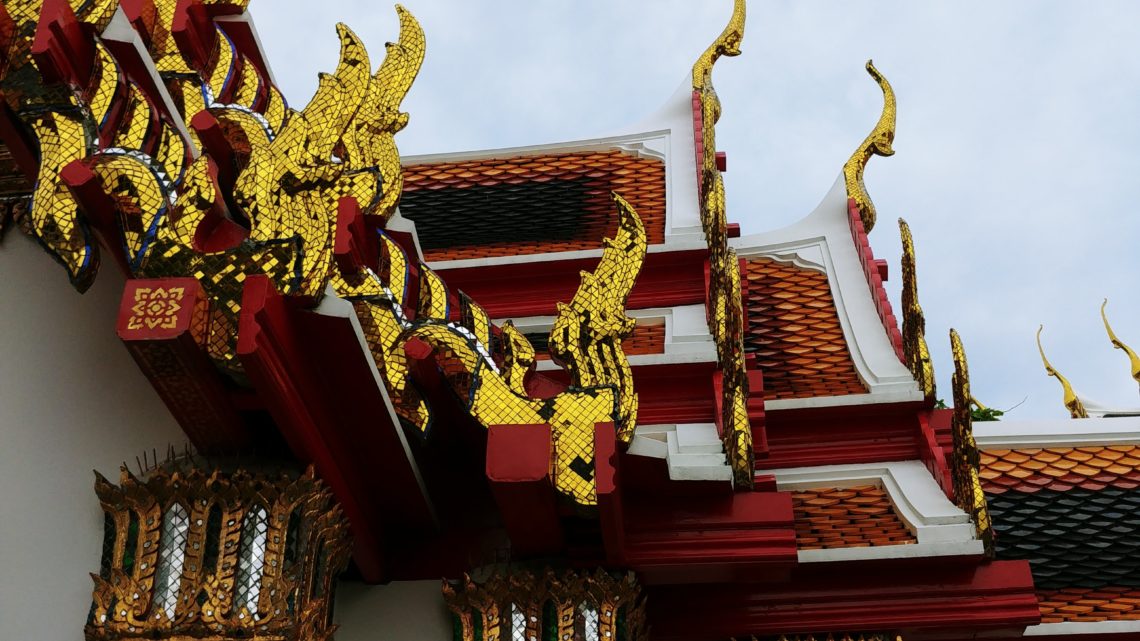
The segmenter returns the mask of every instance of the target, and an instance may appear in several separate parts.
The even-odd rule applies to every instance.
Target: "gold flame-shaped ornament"
[[[1116,335],[1109,323],[1105,310],[1108,301],[1105,299],[1101,308],[1101,313],[1105,328],[1110,341],[1115,348],[1124,351],[1130,360],[1132,378],[1140,385],[1140,356],[1133,350],[1122,342]]]
[[[1043,349],[1040,336],[1043,330],[1042,324],[1037,331],[1037,343],[1042,361],[1048,374],[1058,379],[1063,388],[1064,396],[1064,405],[1069,411],[1072,418],[1088,418],[1089,416],[1083,404],[1070,383],[1062,374],[1053,367],[1047,358]]]
[[[866,69],[879,85],[884,95],[884,103],[881,115],[875,127],[855,151],[845,165],[843,170],[847,194],[849,198],[853,199],[859,211],[866,232],[870,232],[876,223],[876,211],[865,185],[863,177],[866,166],[873,155],[890,156],[894,154],[893,145],[896,121],[896,101],[894,92],[889,82],[874,66],[872,60],[867,60]]]

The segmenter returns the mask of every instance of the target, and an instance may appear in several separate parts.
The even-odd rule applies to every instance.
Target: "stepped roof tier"
[[[307,106],[290,108],[277,88],[243,0],[17,0],[0,7],[0,219],[37,241],[80,292],[114,269],[126,278],[114,330],[195,450],[148,459],[116,484],[97,476],[104,556],[70,574],[96,569],[93,603],[70,613],[89,639],[360,639],[378,625],[365,611],[420,581],[444,582],[409,610],[416,616],[449,618],[462,641],[781,638],[918,639],[1140,637],[1140,411],[1103,408],[1078,395],[1052,365],[1075,421],[974,422],[984,409],[971,392],[964,341],[951,330],[953,408],[940,406],[919,294],[917,242],[899,218],[903,262],[896,271],[873,253],[868,233],[889,228],[862,177],[872,157],[894,155],[895,89],[869,60],[865,69],[884,94],[882,111],[813,212],[785,228],[743,236],[728,213],[716,124],[723,108],[712,83],[715,68],[743,51],[746,6],[735,0],[727,23],[662,110],[630,129],[587,140],[400,158],[395,136],[415,119],[400,109],[427,52],[427,37],[410,10],[398,6],[399,38],[371,59],[362,37],[339,25],[340,59]],[[902,280],[902,301],[891,303],[883,284],[891,276]],[[1104,318],[1111,344],[1139,363]]]

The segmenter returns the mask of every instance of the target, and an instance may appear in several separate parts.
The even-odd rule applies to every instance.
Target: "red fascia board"
[[[593,271],[599,261],[598,257],[573,259],[485,265],[449,269],[445,262],[436,270],[452,289],[464,291],[481,305],[494,318],[554,315],[557,301],[566,302],[572,299],[580,284],[580,271]],[[627,309],[635,309],[700,304],[705,300],[704,265],[707,249],[648,253],[640,274],[627,302]]]
[[[922,435],[917,415],[924,407],[923,401],[914,402],[784,410],[774,410],[768,406],[765,411],[765,428],[769,450],[767,458],[756,461],[757,470],[820,465],[865,463],[921,459],[920,443]]]
[[[387,420],[390,415],[381,390],[376,385],[368,359],[348,318],[324,316],[296,308],[295,302],[278,294],[265,276],[252,276],[246,280],[239,326],[238,353],[247,374],[294,453],[304,462],[314,463],[321,478],[327,482],[350,519],[354,538],[354,559],[366,582],[385,580],[382,534],[385,526],[430,530],[435,522],[411,462],[406,456],[398,422]]]
[[[897,562],[813,564],[817,567],[798,566],[790,581],[781,583],[728,583],[713,585],[648,586],[649,622],[655,632],[655,639],[675,640],[708,639],[784,633],[790,631],[903,630],[905,638],[923,634],[984,630],[1016,634],[1022,627],[1040,622],[1028,561],[1011,561],[977,564],[965,559],[941,559],[942,566],[929,566],[906,559]]]

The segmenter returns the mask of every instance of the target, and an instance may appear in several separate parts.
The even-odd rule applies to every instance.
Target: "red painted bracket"
[[[595,479],[598,498],[598,511],[606,560],[609,564],[617,566],[626,565],[625,551],[626,545],[621,486],[619,478],[619,462],[621,457],[618,452],[614,425],[610,423],[600,423],[595,425]]]
[[[369,231],[364,215],[356,199],[352,197],[342,197],[338,202],[338,208],[334,241],[334,256],[340,270],[347,274],[355,274],[365,267],[376,269],[379,263],[379,248],[377,235]]]
[[[198,0],[178,0],[174,14],[171,31],[172,35],[180,50],[194,68],[201,72],[207,69],[218,38],[213,22],[205,6]]]
[[[87,217],[91,227],[99,237],[102,247],[111,254],[124,275],[129,277],[132,273],[123,243],[122,234],[116,219],[119,211],[118,205],[104,190],[101,179],[93,173],[83,160],[76,160],[65,166],[60,174],[61,181],[66,185]]]
[[[488,431],[486,461],[486,476],[512,543],[512,558],[558,554],[564,547],[564,536],[560,522],[551,472],[552,439],[550,425],[492,425]]]
[[[216,369],[201,347],[208,309],[207,299],[199,282],[195,278],[128,279],[121,302],[117,325],[118,335],[195,447],[205,453],[233,452],[248,449],[252,444],[252,438],[233,405]]]
[[[45,81],[65,83],[78,88],[86,87],[92,75],[95,54],[94,41],[84,30],[67,0],[44,0],[32,47],[31,53],[37,67]]]

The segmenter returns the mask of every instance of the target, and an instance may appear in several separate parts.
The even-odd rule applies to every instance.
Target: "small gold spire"
[[[1140,385],[1140,357],[1137,353],[1122,342],[1115,334],[1111,327],[1105,311],[1107,304],[1107,297],[1103,303],[1101,309],[1101,313],[1105,328],[1109,338],[1114,348],[1123,350],[1128,355],[1131,365],[1131,375],[1136,382]]]
[[[895,133],[896,117],[896,101],[894,92],[889,82],[874,66],[872,60],[867,60],[866,67],[868,72],[880,86],[884,95],[884,106],[879,120],[874,128],[853,154],[844,166],[844,175],[848,197],[854,199],[860,212],[865,231],[870,233],[876,221],[876,211],[864,184],[863,178],[864,170],[872,155],[891,156],[894,152],[892,145]]]
[[[1043,325],[1040,325],[1037,334],[1037,343],[1042,360],[1048,374],[1058,379],[1062,386],[1064,391],[1064,402],[1065,406],[1070,412],[1072,418],[1089,418],[1088,414],[1079,398],[1074,391],[1070,382],[1053,367],[1048,360],[1045,354],[1042,346],[1040,337],[1043,330]]]

